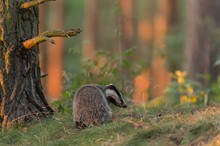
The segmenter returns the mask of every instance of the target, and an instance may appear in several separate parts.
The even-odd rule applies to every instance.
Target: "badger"
[[[126,108],[127,106],[121,94],[113,84],[101,86],[102,85],[93,84],[89,84],[82,87],[77,90],[74,96],[73,105],[73,118],[77,128],[79,128],[79,129],[94,125],[98,125],[103,123],[112,121],[112,112],[109,106],[109,102],[119,107]]]

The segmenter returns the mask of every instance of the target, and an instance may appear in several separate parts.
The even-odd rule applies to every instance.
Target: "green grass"
[[[99,126],[92,127],[82,130],[75,129],[71,112],[66,112],[63,114],[57,113],[51,118],[45,119],[41,122],[35,123],[31,123],[25,126],[19,126],[9,129],[5,129],[5,131],[0,133],[0,146],[10,145],[53,146],[70,146],[75,145],[85,146],[113,145],[127,146],[166,145],[188,145],[211,144],[219,140],[215,138],[220,132],[220,107],[216,106],[206,107],[178,107],[180,106],[171,107],[143,108],[130,106],[130,108],[124,109],[113,108],[114,117],[113,122],[104,124]],[[134,125],[139,122],[139,126]]]

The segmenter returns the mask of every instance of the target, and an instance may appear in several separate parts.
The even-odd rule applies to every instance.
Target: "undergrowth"
[[[0,145],[31,145],[35,146],[56,145],[68,146],[69,145],[124,145],[126,146],[141,145],[197,145],[202,143],[209,144],[214,143],[213,139],[220,133],[220,107],[216,106],[206,107],[200,107],[192,106],[188,107],[180,106],[170,107],[166,106],[159,108],[153,108],[135,107],[131,106],[128,108],[123,110],[116,108],[113,111],[113,122],[94,127],[90,127],[84,130],[80,130],[76,129],[70,112],[56,113],[53,117],[46,119],[39,123],[31,123],[25,126],[18,126],[11,129],[6,129],[0,133]]]

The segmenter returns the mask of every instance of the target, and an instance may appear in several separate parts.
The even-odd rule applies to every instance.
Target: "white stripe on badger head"
[[[105,92],[106,96],[113,96],[113,98],[116,97],[114,98],[119,98],[117,94],[114,90],[108,89],[107,88]]]

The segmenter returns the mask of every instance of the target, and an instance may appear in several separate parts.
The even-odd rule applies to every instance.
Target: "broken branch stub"
[[[33,38],[27,40],[23,42],[23,44],[24,48],[29,49],[30,49],[35,46],[45,41],[49,41],[53,44],[55,44],[54,40],[51,39],[51,37],[70,37],[75,36],[81,32],[81,30],[79,29],[72,29],[68,30],[53,30],[44,32],[40,35]]]
[[[52,1],[56,1],[54,0],[31,0],[33,1],[26,2],[21,5],[22,10],[23,9],[27,9],[31,7],[39,5],[45,2]]]

